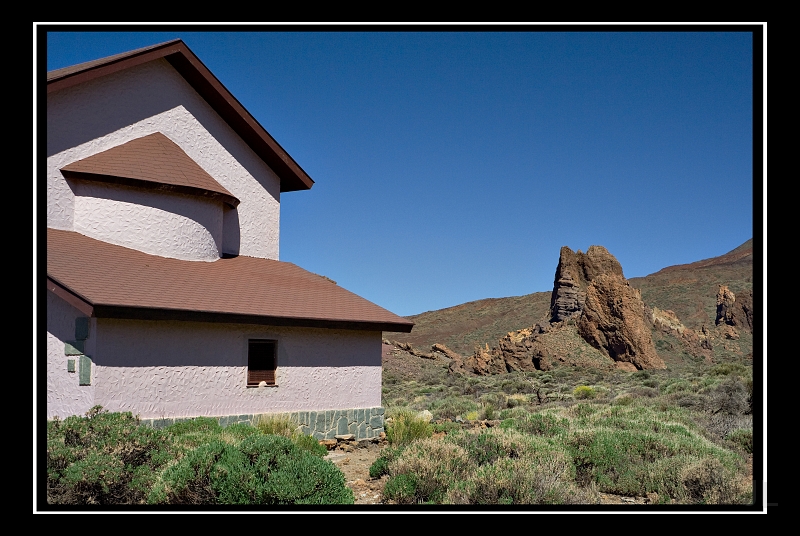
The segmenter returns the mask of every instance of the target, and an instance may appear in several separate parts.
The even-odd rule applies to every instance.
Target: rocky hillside
[[[648,306],[673,311],[687,327],[697,330],[714,325],[716,316],[716,298],[720,285],[725,285],[736,295],[753,289],[753,244],[751,239],[725,255],[682,265],[668,267],[645,277],[629,279],[631,285],[640,290],[643,300]]]
[[[658,368],[691,360],[702,360],[708,363],[731,356],[752,355],[753,304],[752,299],[752,240],[727,254],[686,265],[669,267],[644,278],[625,279],[618,261],[602,246],[592,246],[585,254],[562,247],[552,291],[511,298],[482,300],[410,317],[417,323],[411,334],[385,333],[385,338],[401,342],[418,355],[430,355],[430,349],[446,355],[452,371],[491,374],[514,370],[543,369],[562,364],[639,369]]]
[[[483,347],[486,343],[494,344],[508,332],[532,326],[538,322],[545,322],[549,315],[551,292],[538,292],[522,296],[503,298],[492,298],[465,303],[460,305],[407,317],[416,323],[411,333],[402,333],[386,332],[383,338],[411,344],[415,347],[429,349],[434,343],[441,343],[462,355],[471,354],[476,347]]]

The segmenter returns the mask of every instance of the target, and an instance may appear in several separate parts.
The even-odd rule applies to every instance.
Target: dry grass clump
[[[254,426],[259,429],[262,433],[272,435],[277,435],[289,438],[292,438],[298,435],[297,425],[291,422],[288,416],[284,415],[260,415],[255,419]]]
[[[433,427],[428,420],[420,416],[415,412],[406,408],[403,408],[392,411],[391,422],[386,422],[386,434],[389,444],[393,446],[402,446],[417,440],[431,437],[433,433]]]

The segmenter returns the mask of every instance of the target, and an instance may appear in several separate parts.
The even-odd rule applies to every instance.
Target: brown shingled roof
[[[104,76],[162,58],[169,62],[208,103],[279,177],[281,181],[281,192],[311,189],[314,182],[306,173],[195,55],[181,39],[171,41],[48,72],[47,77],[47,93],[57,91]]]
[[[102,242],[71,231],[47,229],[47,287],[91,316],[112,318],[168,319],[404,332],[410,332],[414,323],[344,289],[320,276],[307,271],[291,263],[241,256],[209,262],[179,260],[149,255],[135,250]]]
[[[60,170],[68,178],[92,180],[171,190],[196,195],[218,198],[236,208],[240,201],[207,173],[176,144],[164,135],[157,132],[128,142],[67,165]]]

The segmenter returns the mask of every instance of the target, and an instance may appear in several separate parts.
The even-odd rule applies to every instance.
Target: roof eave
[[[410,333],[414,325],[410,323],[376,322],[372,321],[320,319],[310,318],[254,315],[202,311],[109,305],[94,305],[95,316],[105,318],[149,320],[174,320],[219,323],[228,323],[293,327],[340,329],[364,331],[384,331]]]
[[[340,320],[255,315],[176,309],[157,308],[93,303],[48,274],[46,289],[71,305],[87,316],[100,318],[142,320],[171,320],[218,323],[228,323],[277,326],[352,330],[363,331],[380,331],[410,333],[415,323],[381,322],[338,319]]]

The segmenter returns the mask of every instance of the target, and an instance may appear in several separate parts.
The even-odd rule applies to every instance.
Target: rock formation
[[[730,326],[742,328],[748,331],[752,331],[753,322],[752,301],[752,291],[746,291],[742,292],[737,296],[725,285],[720,285],[717,296],[716,325],[725,324]]]
[[[494,374],[514,371],[549,370],[550,366],[546,350],[537,339],[538,335],[545,332],[546,328],[538,325],[531,328],[510,332],[500,340],[497,347],[490,349],[487,344],[485,348],[477,348],[471,357],[450,361],[450,372],[467,372],[480,375]]]
[[[432,345],[432,352],[438,352],[442,354],[451,360],[458,360],[462,359],[460,355],[443,344],[436,343]]]
[[[654,327],[663,333],[676,337],[683,343],[684,347],[688,353],[696,357],[703,357],[706,361],[710,363],[712,359],[712,350],[711,339],[705,327],[699,332],[693,330],[684,326],[673,311],[669,310],[661,310],[654,306],[651,310],[645,305],[646,317]]]
[[[591,246],[585,254],[580,251],[576,253],[566,246],[561,248],[551,296],[550,323],[544,327],[538,324],[531,328],[510,332],[500,340],[496,348],[477,348],[472,356],[451,360],[450,372],[466,372],[482,375],[516,371],[549,370],[555,361],[570,362],[574,365],[579,361],[560,354],[561,350],[541,336],[546,333],[558,334],[560,330],[574,330],[576,325],[579,336],[614,362],[617,368],[626,370],[667,368],[662,359],[657,355],[650,331],[654,319],[649,318],[639,292],[625,280],[620,262],[602,246]],[[701,339],[686,331],[686,336],[700,349]],[[680,324],[676,317],[667,323]]]
[[[559,261],[556,271],[551,301],[551,323],[559,322],[580,314],[583,308],[589,283],[598,276],[602,274],[613,274],[623,277],[622,266],[604,247],[592,245],[584,255],[580,250],[576,253],[566,246],[561,248]]]
[[[633,364],[637,369],[666,368],[664,362],[656,353],[649,327],[645,320],[645,308],[639,291],[631,286],[620,273],[609,272],[600,274],[593,278],[588,286],[583,310],[577,324],[580,335],[590,344],[618,362],[627,362]]]

